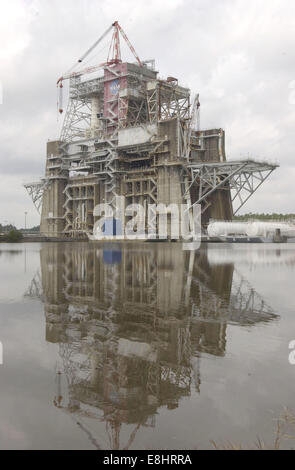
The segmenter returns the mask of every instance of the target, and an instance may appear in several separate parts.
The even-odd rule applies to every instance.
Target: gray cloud
[[[2,177],[0,192],[0,221],[13,217],[17,225],[22,225],[24,211],[28,209],[32,223],[38,222],[38,215],[21,185],[24,180],[37,179],[44,171],[46,140],[57,138],[61,123],[57,123],[55,82],[60,75],[71,66],[81,53],[116,19],[122,24],[140,56],[145,59],[154,58],[161,76],[176,75],[182,83],[201,95],[201,124],[203,128],[222,127],[226,130],[228,158],[235,159],[248,156],[280,162],[281,167],[245,206],[244,211],[295,212],[293,140],[294,136],[295,104],[289,103],[289,83],[295,79],[294,65],[295,57],[295,5],[293,1],[263,0],[256,2],[252,0],[169,0],[159,1],[129,0],[122,2],[115,0],[62,0],[15,0],[11,2],[1,1],[0,36],[2,47],[0,53],[0,78],[3,88],[3,103],[0,107],[0,173]],[[96,61],[104,60],[108,51],[104,47]],[[126,60],[132,58],[126,53]]]

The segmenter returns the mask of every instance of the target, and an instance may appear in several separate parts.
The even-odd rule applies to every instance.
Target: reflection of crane
[[[96,449],[100,450],[102,449],[87,427],[81,420],[80,418],[78,419],[74,414],[70,407],[64,407],[63,404],[64,398],[62,394],[62,386],[61,382],[62,378],[62,372],[59,370],[57,370],[56,376],[57,392],[55,397],[54,398],[53,403],[57,408],[62,409],[70,414],[70,415],[74,421],[79,427],[81,429],[85,432],[87,436]]]
[[[33,299],[43,300],[43,293],[41,275],[39,270],[38,270],[32,280],[30,285],[24,294],[25,297],[29,297]]]
[[[63,82],[64,80],[82,76],[83,75],[95,72],[104,67],[115,65],[122,62],[121,58],[120,39],[120,33],[140,66],[142,66],[142,63],[139,58],[134,48],[130,42],[126,34],[122,28],[116,20],[99,38],[78,60],[71,68],[69,71],[59,78],[57,82],[57,86],[59,86],[59,103],[58,108],[60,113],[64,112],[63,111]],[[107,61],[97,65],[88,67],[82,70],[74,71],[73,70],[78,64],[82,63],[87,56],[95,49],[108,34],[112,29],[114,27],[112,38],[110,45],[108,54]]]
[[[106,430],[109,440],[109,448],[112,450],[120,450],[120,432],[122,424],[120,420],[115,418],[110,419],[103,417],[98,417],[94,414],[92,417],[91,412],[85,412],[85,414],[80,411],[76,411],[72,410],[66,406],[63,406],[61,402],[63,398],[62,396],[59,396],[59,401],[58,403],[55,396],[54,405],[58,408],[69,414],[73,420],[79,427],[87,436],[92,444],[99,450],[104,449],[104,446],[100,445],[96,438],[93,435],[86,424],[82,420],[82,415],[86,418],[91,418],[99,421],[100,422],[105,422],[106,426]],[[122,450],[129,450],[134,441],[136,434],[140,427],[142,423],[137,423],[130,435],[126,445],[122,447]],[[57,394],[59,390],[58,387]]]
[[[59,354],[63,362],[57,366],[56,373],[56,394],[53,401],[54,406],[69,414],[75,423],[87,436],[94,447],[99,450],[105,448],[98,441],[85,423],[82,418],[89,418],[101,422],[105,422],[106,430],[109,440],[109,448],[113,450],[120,450],[120,432],[122,425],[122,421],[119,415],[120,411],[112,408],[110,412],[106,413],[102,416],[97,410],[90,406],[81,407],[79,402],[72,397],[71,387],[77,382],[77,375],[83,366],[78,362],[74,362],[73,354],[72,343],[59,343]],[[142,424],[139,421],[136,425],[130,435],[126,445],[121,448],[124,450],[128,450],[134,441],[137,432]]]

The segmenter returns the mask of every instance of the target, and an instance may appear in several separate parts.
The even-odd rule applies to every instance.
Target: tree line
[[[295,214],[293,213],[286,214],[278,213],[254,213],[250,212],[242,215],[237,215],[233,217],[233,220],[241,221],[254,220],[274,220],[291,221],[295,221]]]

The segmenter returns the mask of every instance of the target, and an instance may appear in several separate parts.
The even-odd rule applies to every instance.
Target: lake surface
[[[94,244],[82,243],[0,244],[0,340],[3,345],[3,363],[0,367],[0,448],[5,449],[211,449],[213,440],[220,446],[229,441],[251,447],[259,436],[268,446],[274,442],[275,420],[286,406],[295,410],[295,367],[288,362],[290,340],[295,340],[295,244],[253,244],[241,245],[213,244],[203,245],[199,251],[184,251],[180,243],[156,243]],[[293,447],[293,441],[283,445]]]

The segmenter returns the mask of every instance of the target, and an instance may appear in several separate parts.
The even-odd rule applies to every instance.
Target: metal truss
[[[277,316],[264,300],[253,288],[247,280],[235,269],[235,274],[232,287],[232,293],[230,303],[230,308],[231,312],[234,312],[234,320],[243,323],[247,322],[248,324],[255,323],[259,321],[263,322],[267,322],[276,318]]]
[[[268,322],[278,318],[272,309],[261,296],[241,274],[235,268],[233,281],[231,286],[230,299],[227,301],[210,287],[211,279],[210,275],[196,262],[194,266],[196,276],[192,283],[198,288],[198,300],[193,304],[192,311],[193,318],[208,323],[216,322],[221,323],[238,323],[242,325],[250,325],[262,322]]]
[[[85,137],[86,129],[90,128],[90,122],[91,116],[89,103],[85,100],[81,101],[70,99],[66,113],[61,133],[60,139],[65,142],[68,142]],[[85,123],[85,127],[81,126],[82,123]]]
[[[127,97],[120,97],[119,95],[118,108],[118,124],[119,128],[123,128],[127,126],[128,105],[128,101],[129,101]]]
[[[136,175],[131,172],[127,175],[125,177],[126,192],[125,197],[129,198],[141,196],[145,196],[148,204],[153,204],[157,203],[157,178],[154,172],[150,173],[146,175]]]
[[[64,232],[66,233],[72,230],[73,228],[73,214],[72,203],[73,199],[72,195],[71,186],[68,184],[65,189],[64,192],[66,200],[63,207],[64,207],[65,211],[64,218],[65,216],[65,227]]]
[[[81,204],[86,202],[86,210],[88,207],[88,202],[92,199],[94,207],[94,190],[93,186],[99,181],[103,181],[105,190],[105,201],[115,208],[115,199],[117,195],[117,161],[118,157],[117,153],[113,147],[109,147],[99,151],[95,151],[90,157],[88,152],[85,156],[81,155],[81,160],[75,162],[74,166],[71,165],[71,161],[64,162],[64,166],[67,170],[76,171],[89,171],[95,178],[88,181],[84,180],[73,182],[69,181],[64,190],[65,198],[65,202],[63,206],[65,210],[64,216],[65,220],[65,226],[64,233],[89,232],[90,228],[87,220],[82,221],[81,216],[82,212]],[[74,191],[75,187],[80,189],[82,192],[76,195]]]
[[[38,270],[32,280],[30,285],[24,294],[24,297],[26,297],[37,300],[42,300],[43,302],[44,297],[42,284],[42,280],[40,270]]]
[[[145,84],[139,79],[138,75],[128,71],[127,78],[127,88],[120,91],[116,97],[106,103],[107,108],[106,113],[108,117],[104,124],[105,128],[103,132],[111,135],[112,138],[117,136],[118,129],[130,126],[137,126],[143,123],[156,123],[160,120],[163,120],[178,117],[183,120],[190,118],[190,97],[188,89],[178,86],[177,82],[156,81],[151,85]],[[91,121],[91,97],[95,95],[99,96],[103,94],[104,78],[100,78],[84,82],[81,81],[81,77],[73,77],[70,81],[70,97],[61,133],[60,139],[65,142],[73,141],[85,137],[90,127]],[[122,76],[107,67],[106,68],[115,78]]]
[[[32,200],[38,212],[40,213],[42,205],[43,194],[50,184],[50,181],[45,178],[37,182],[28,183],[24,184],[24,186]]]
[[[81,81],[81,77],[76,77],[71,79],[70,96],[71,99],[82,100],[94,94],[98,95],[103,93],[104,83],[104,77],[98,77],[91,80]]]
[[[72,78],[70,82],[70,98],[67,109],[62,128],[61,133],[60,140],[66,142],[74,141],[74,140],[85,137],[86,130],[90,128],[91,120],[91,109],[89,97],[86,95],[82,95],[79,91],[79,85],[81,87],[80,78]],[[86,93],[86,89],[84,92]]]
[[[158,119],[158,90],[156,86],[155,88],[152,92],[148,94],[148,101],[147,99],[148,105],[149,119],[151,123],[157,123]]]
[[[189,119],[190,115],[190,105],[189,90],[178,86],[179,85],[164,82],[156,82],[153,88],[147,90],[147,100],[149,117],[150,123],[155,123],[159,120],[163,120],[178,117],[181,119]]]
[[[127,77],[127,89],[120,90],[118,98],[118,129],[124,128],[128,126],[137,126],[143,123],[147,123],[149,119],[148,118],[148,106],[147,101],[146,90],[144,84],[139,80],[138,76],[134,76],[130,73]]]
[[[186,119],[190,118],[190,97],[189,90],[175,85],[159,82],[159,89],[160,92],[159,97],[159,110],[161,119],[167,119],[172,118],[177,116],[182,119]]]
[[[117,192],[116,163],[118,157],[116,150],[109,149],[108,157],[106,159],[104,172],[105,176],[105,201],[111,205],[115,210],[115,201],[117,194]]]
[[[92,229],[88,219],[89,207],[94,208],[94,185],[92,181],[69,182],[63,191],[65,195],[65,202],[63,206],[65,210],[64,214],[65,224],[64,233],[74,233],[83,232],[87,233]],[[82,205],[84,205],[84,218],[83,216],[83,212]],[[78,190],[77,195],[73,190]]]
[[[129,126],[137,126],[148,121],[148,117],[147,104],[145,99],[138,100],[134,100],[125,98],[119,98],[119,128],[123,128]]]
[[[220,189],[231,191],[232,201],[239,201],[234,211],[235,215],[267,178],[279,165],[261,162],[257,162],[253,160],[241,160],[243,161],[196,163],[190,164],[191,178],[190,185],[187,190],[188,192],[195,184],[197,191],[197,199],[190,208],[197,204],[203,204],[203,213],[209,206],[208,197],[217,190]]]

